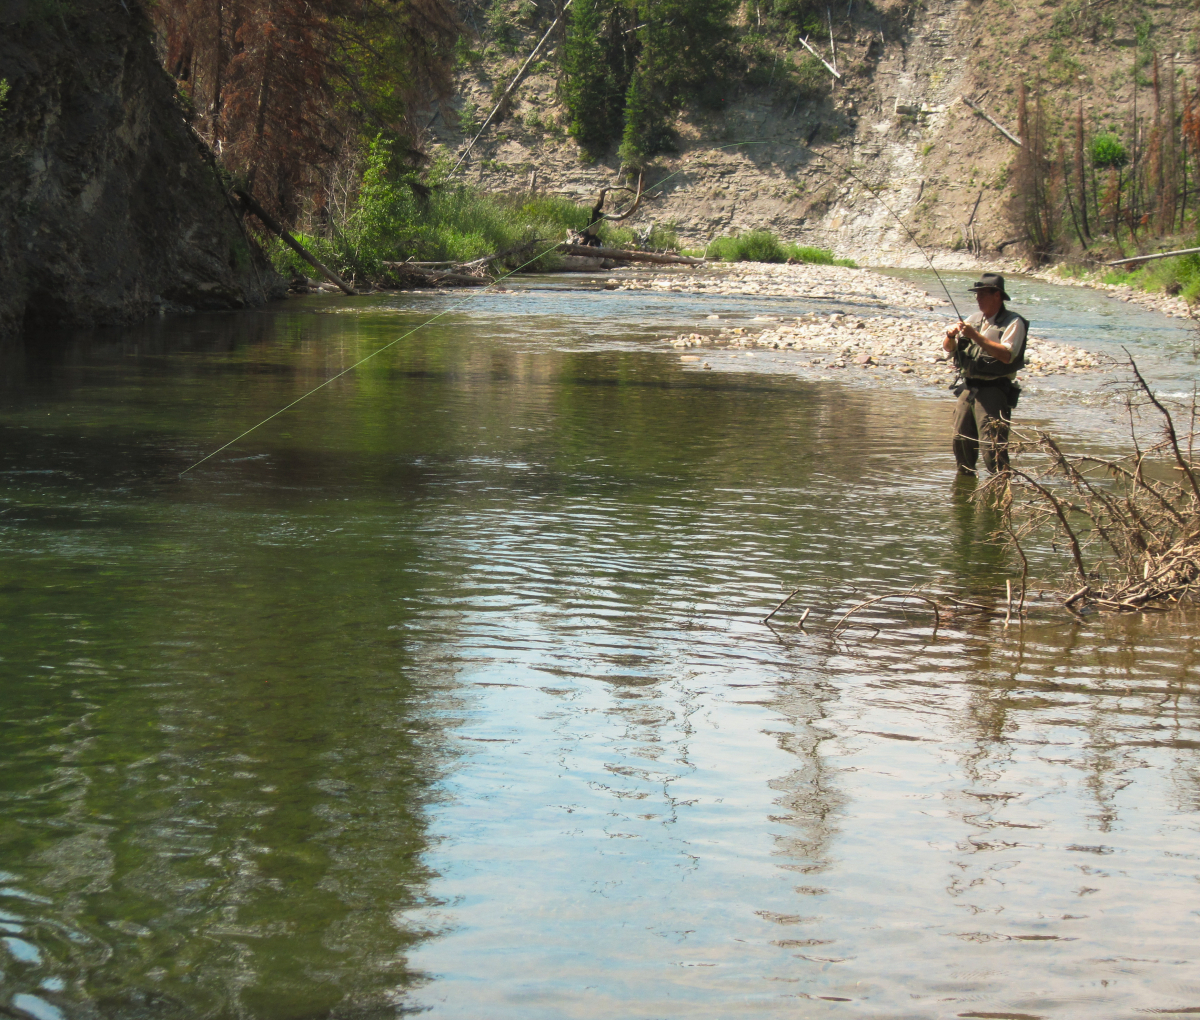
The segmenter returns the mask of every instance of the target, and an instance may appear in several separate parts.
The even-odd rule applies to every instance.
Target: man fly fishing
[[[981,447],[987,471],[994,473],[1008,468],[1007,440],[1012,409],[1016,406],[1021,390],[1014,377],[1024,365],[1024,354],[1029,323],[1024,317],[1006,308],[1005,301],[1009,300],[1002,274],[985,273],[970,289],[975,294],[979,311],[948,329],[943,344],[944,351],[953,354],[960,378],[952,388],[958,397],[953,420],[953,450],[960,474],[974,475]]]

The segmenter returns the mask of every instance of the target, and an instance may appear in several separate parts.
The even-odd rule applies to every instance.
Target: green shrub
[[[1124,166],[1128,161],[1128,153],[1118,137],[1114,134],[1104,133],[1093,138],[1090,147],[1090,155],[1093,166],[1097,168],[1118,168]]]
[[[830,250],[815,247],[781,243],[771,231],[757,230],[738,235],[714,238],[705,249],[689,251],[688,253],[697,257],[717,257],[728,262],[744,261],[778,263],[787,261],[803,263],[857,267],[852,260],[836,259]]]
[[[1181,296],[1190,304],[1200,300],[1200,255],[1193,254],[1151,261],[1129,272],[1117,267],[1102,275],[1102,283],[1125,285],[1153,293],[1162,292]]]

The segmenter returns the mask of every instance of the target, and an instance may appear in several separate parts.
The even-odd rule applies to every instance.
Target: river
[[[3,362],[0,475],[0,1005],[21,1018],[371,1018],[418,1010],[443,1018],[1126,1017],[1200,1011],[1200,776],[1195,613],[1073,620],[1046,608],[1021,627],[964,616],[933,629],[920,606],[881,602],[838,639],[830,631],[840,613],[871,594],[928,581],[992,597],[1018,569],[986,540],[992,521],[956,488],[946,435],[949,395],[826,381],[750,362],[685,363],[657,338],[716,315],[794,314],[797,305],[578,289],[536,278],[501,294],[302,299],[263,312],[178,319],[10,350]],[[1128,344],[1163,386],[1184,393],[1197,374],[1186,329],[1091,292],[1015,280],[1037,332],[1111,353]],[[1020,413],[1119,444],[1114,400],[1085,382],[1033,388]],[[436,320],[181,477],[193,461],[439,311]],[[771,629],[760,620],[793,587],[801,590]]]

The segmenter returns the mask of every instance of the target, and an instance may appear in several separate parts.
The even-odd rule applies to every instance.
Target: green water
[[[0,1004],[19,1017],[383,1017],[414,1009],[445,1017],[1123,1016],[1200,1006],[1194,959],[1200,924],[1200,768],[1193,617],[1070,620],[1047,613],[1025,628],[951,619],[934,638],[921,607],[883,602],[840,642],[828,633],[838,614],[868,594],[932,579],[991,595],[1016,568],[984,540],[992,523],[954,487],[944,401],[760,375],[701,371],[644,342],[698,310],[625,295],[486,295],[409,338],[181,479],[177,473],[213,448],[430,315],[431,298],[300,302],[266,313],[175,321],[8,352],[0,420]],[[758,621],[793,586],[796,609],[773,632]]]

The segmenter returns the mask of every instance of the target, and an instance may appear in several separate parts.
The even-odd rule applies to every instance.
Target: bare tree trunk
[[[216,22],[214,64],[214,75],[210,125],[212,138],[212,146],[219,154],[221,143],[221,114],[223,102],[223,72],[224,68],[223,23],[223,6],[221,0],[215,0]]]
[[[1076,124],[1075,159],[1080,204],[1082,232],[1089,240],[1091,236],[1088,221],[1088,199],[1085,173],[1084,154],[1083,105],[1080,97],[1078,105]]]
[[[1064,192],[1075,231],[1082,247],[1086,250],[1087,246],[1076,211],[1074,201],[1072,196],[1063,143],[1060,140],[1058,148],[1059,160],[1062,167],[1063,175]]]

